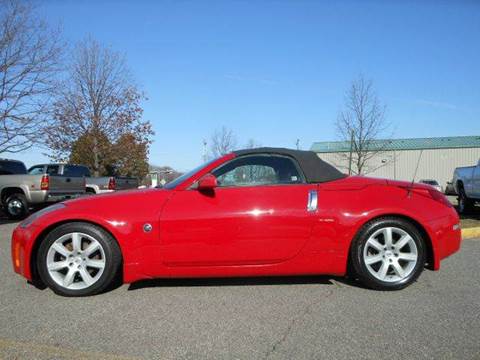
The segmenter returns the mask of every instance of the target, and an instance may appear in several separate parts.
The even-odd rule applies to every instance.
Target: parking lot
[[[346,280],[327,277],[309,277],[249,279],[183,280],[157,280],[122,286],[110,292],[89,298],[65,298],[54,295],[50,290],[38,290],[12,272],[10,257],[10,235],[16,223],[3,223],[0,228],[0,358],[6,359],[163,358],[235,358],[239,359],[366,358],[408,357],[447,359],[454,358],[475,359],[480,357],[480,311],[479,240],[464,240],[461,252],[443,262],[441,272],[426,271],[416,284],[400,292],[381,292],[364,289]]]

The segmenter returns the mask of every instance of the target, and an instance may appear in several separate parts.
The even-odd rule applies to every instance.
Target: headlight
[[[67,206],[66,205],[62,203],[59,203],[52,205],[45,208],[36,212],[23,221],[20,225],[21,228],[25,228],[32,224],[35,220],[44,215],[50,212],[65,208]]]

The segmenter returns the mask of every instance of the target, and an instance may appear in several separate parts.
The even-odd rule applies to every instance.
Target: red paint
[[[403,216],[419,224],[427,233],[432,246],[434,268],[439,270],[440,260],[459,250],[461,239],[460,229],[453,230],[459,219],[454,209],[446,204],[439,194],[430,195],[430,189],[418,184],[410,191],[407,183],[359,177],[350,177],[328,183],[221,188],[210,189],[214,179],[207,177],[209,192],[189,188],[213,169],[234,157],[229,154],[196,173],[172,190],[158,189],[128,191],[94,196],[66,202],[66,208],[44,214],[24,229],[20,226],[15,229],[12,242],[12,255],[15,271],[32,280],[31,257],[34,245],[44,232],[59,223],[69,221],[86,221],[100,225],[109,231],[119,243],[123,257],[125,283],[152,277],[196,277],[313,274],[345,275],[351,241],[362,226],[373,218],[389,215]],[[318,190],[318,209],[314,213],[306,210],[308,190]],[[142,230],[145,223],[153,224],[153,231],[146,233]]]

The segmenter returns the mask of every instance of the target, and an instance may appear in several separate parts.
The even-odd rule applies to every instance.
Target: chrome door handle
[[[318,204],[318,194],[316,190],[310,190],[308,194],[307,211],[309,212],[313,212],[317,210]]]

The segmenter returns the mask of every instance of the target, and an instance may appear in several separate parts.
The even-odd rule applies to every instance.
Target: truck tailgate
[[[116,179],[115,177],[115,181],[116,187],[115,185],[116,190],[121,190],[134,189],[138,187],[138,180],[135,178],[117,177]]]
[[[77,194],[85,192],[85,181],[83,177],[71,177],[60,175],[49,175],[49,192],[51,195],[68,194]]]

